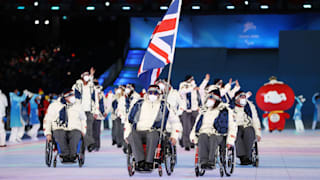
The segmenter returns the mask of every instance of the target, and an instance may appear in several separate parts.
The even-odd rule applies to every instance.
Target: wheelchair
[[[168,176],[170,176],[173,172],[177,161],[175,160],[177,159],[176,152],[176,147],[172,145],[169,139],[169,136],[165,135],[165,132],[163,138],[161,145],[159,143],[156,149],[156,156],[160,158],[155,158],[153,164],[153,169],[158,169],[158,173],[161,178],[162,174],[163,176],[162,163],[165,165],[165,169]],[[127,155],[127,167],[129,176],[133,176],[135,174],[136,161],[133,154],[132,149],[130,144],[128,144]],[[144,150],[146,153],[146,145],[145,143],[143,144]]]
[[[254,167],[258,167],[259,165],[259,158],[258,147],[258,143],[256,139],[255,141],[252,148],[251,152],[252,164]]]
[[[52,163],[55,169],[57,165],[57,160],[60,153],[61,153],[59,145],[54,139],[52,135],[52,139],[49,143],[46,139],[45,156],[45,162],[48,167],[52,167],[51,166]],[[82,136],[77,146],[77,156],[78,164],[80,168],[82,167],[85,161],[85,147],[83,138]],[[62,162],[61,160],[61,163],[68,163],[66,162]],[[52,162],[53,159],[53,164]]]
[[[233,173],[235,165],[235,154],[234,147],[232,147],[228,149],[225,145],[219,145],[215,153],[215,164],[218,165],[219,169],[220,177],[223,177],[224,175],[229,176]],[[201,168],[200,164],[199,149],[198,145],[196,143],[195,150],[195,174],[198,178],[198,176],[202,176],[205,174],[206,170]]]

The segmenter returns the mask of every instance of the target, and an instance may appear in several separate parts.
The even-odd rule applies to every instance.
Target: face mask
[[[194,87],[196,84],[194,80],[193,79],[191,83]]]
[[[247,100],[243,98],[241,98],[239,102],[241,106],[245,106],[247,104]]]
[[[58,97],[57,96],[53,96],[53,99],[57,99]]]
[[[116,94],[120,94],[121,93],[121,89],[117,89],[116,92]]]
[[[69,102],[72,104],[74,104],[76,100],[75,97],[76,96],[72,96],[69,98]]]
[[[153,102],[157,100],[159,98],[155,95],[149,95],[148,97],[151,102]]]
[[[193,89],[197,86],[194,80],[192,80],[189,84],[189,88],[192,89]]]
[[[89,80],[89,76],[84,76],[84,78],[83,78],[85,82],[88,82]]]
[[[165,89],[165,85],[161,83],[159,84],[158,85],[160,89],[160,90],[164,91]]]
[[[126,88],[125,91],[126,94],[128,94],[132,91],[128,88]]]
[[[215,101],[211,99],[208,99],[206,103],[206,106],[210,108],[211,106],[212,108],[215,103]]]

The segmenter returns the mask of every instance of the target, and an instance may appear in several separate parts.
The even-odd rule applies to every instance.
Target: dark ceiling
[[[159,16],[165,11],[165,7],[160,6],[168,6],[171,1],[169,0],[0,0],[0,13],[10,14],[25,13],[36,15],[64,15],[71,16],[81,14],[86,14],[90,15],[93,14],[103,16],[117,15],[140,16]],[[195,15],[200,14],[241,14],[278,13],[316,12],[320,12],[320,0],[183,0],[182,7],[182,13]],[[58,6],[59,10],[51,10],[51,6]],[[88,6],[94,7],[94,11],[87,11]],[[131,10],[122,10],[123,6],[129,7]],[[19,6],[23,6],[24,9],[18,9]],[[261,9],[262,5],[268,9]],[[34,2],[38,2],[36,7]],[[305,4],[307,8],[303,8]],[[230,6],[232,8],[226,8]]]

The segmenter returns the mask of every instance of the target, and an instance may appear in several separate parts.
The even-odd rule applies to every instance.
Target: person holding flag
[[[133,127],[137,127],[130,133],[126,125],[125,130],[125,138],[130,137],[135,140],[139,138],[132,138],[135,130],[139,131],[139,130],[146,128],[146,125],[150,125],[153,121],[157,122],[157,128],[160,129],[160,136],[157,138],[153,138],[153,140],[158,140],[158,146],[160,147],[163,134],[168,116],[167,103],[167,95],[169,90],[167,86],[165,93],[165,100],[163,101],[155,94],[159,88],[158,86],[152,86],[161,73],[163,68],[169,63],[168,84],[170,84],[171,72],[175,49],[176,39],[178,29],[182,0],[173,0],[161,22],[159,22],[153,33],[145,54],[142,61],[138,73],[139,80],[144,84],[144,88],[148,88],[148,94],[144,96],[144,100],[139,100],[130,111],[128,121]],[[148,116],[148,123],[143,125],[145,128],[139,127],[143,119],[142,113],[143,108],[141,105],[141,114],[134,113],[138,104],[152,103],[156,103],[158,108],[151,110],[159,113],[152,113],[153,118],[155,114],[159,114],[162,116],[157,116],[152,120]],[[133,152],[138,161],[140,160],[140,164],[138,164],[138,169],[149,169],[150,167],[151,156],[156,154],[148,149],[148,145],[152,147],[149,142],[147,146],[147,152],[148,154],[146,158],[142,157],[141,151],[139,152],[141,156],[137,157],[138,150],[133,147]],[[142,146],[139,142],[133,142],[141,150]],[[141,117],[132,119],[135,115],[139,115]],[[160,151],[160,148],[157,148],[157,155]],[[143,135],[137,132],[138,136]],[[143,164],[145,159],[146,165]],[[149,113],[152,111],[145,111]]]
[[[174,57],[176,40],[178,29],[182,0],[173,0],[170,5],[165,15],[161,21],[157,25],[153,32],[148,46],[145,54],[142,61],[138,72],[138,76],[142,84],[144,84],[144,88],[148,88],[150,84],[153,85],[160,75],[164,67],[169,64],[168,80],[167,83],[170,84],[171,74],[173,61]],[[166,86],[164,93],[164,101],[167,105],[167,101],[169,92],[169,86]],[[161,131],[160,136],[159,145],[162,136],[162,132]],[[165,118],[163,113],[162,119]]]
[[[133,153],[135,158],[138,163],[136,169],[138,171],[149,171],[153,169],[153,164],[155,152],[160,136],[159,131],[163,131],[165,128],[165,125],[168,119],[169,115],[169,110],[162,99],[161,91],[157,85],[151,85],[148,90],[146,95],[144,99],[138,100],[132,108],[128,116],[128,120],[125,126],[125,133],[124,137],[127,143],[131,145]],[[146,142],[146,156],[143,149],[143,140],[147,141]],[[165,118],[163,121],[162,118],[163,114],[161,113],[165,113]],[[161,124],[164,123],[164,125]]]

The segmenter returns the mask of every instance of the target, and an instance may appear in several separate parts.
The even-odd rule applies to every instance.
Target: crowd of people
[[[79,67],[81,62],[79,58],[75,55],[74,51],[71,50],[62,45],[57,45],[53,44],[45,47],[41,46],[41,48],[34,46],[28,48],[5,52],[0,55],[0,80],[7,83],[1,83],[1,88],[7,90],[12,91],[16,88],[21,89],[28,86],[30,91],[35,92],[40,87],[46,92],[59,92],[68,84],[72,84],[72,77],[79,74],[73,74]]]
[[[113,121],[112,138],[112,144],[117,146],[118,148],[123,147],[124,153],[129,143],[137,163],[136,170],[141,171],[150,171],[153,167],[154,158],[161,132],[168,134],[171,144],[175,146],[177,142],[188,151],[196,145],[199,147],[199,153],[201,168],[206,169],[213,169],[215,165],[215,154],[216,150],[219,145],[230,148],[236,145],[237,151],[237,155],[243,165],[251,164],[251,150],[255,141],[260,141],[261,137],[261,129],[260,122],[255,105],[247,99],[251,96],[251,92],[245,92],[241,91],[238,81],[232,82],[232,80],[225,84],[221,79],[216,79],[213,84],[209,84],[210,76],[208,73],[198,88],[193,76],[186,76],[185,80],[181,82],[178,90],[174,89],[166,80],[158,80],[146,90],[138,94],[135,90],[134,85],[130,84],[116,88],[112,100],[112,117]],[[147,145],[144,153],[143,144]]]
[[[202,169],[215,169],[215,153],[218,146],[228,148],[235,147],[237,156],[242,165],[248,165],[252,163],[251,152],[254,142],[261,140],[261,127],[259,117],[254,103],[249,100],[252,93],[242,91],[239,82],[230,80],[226,84],[220,79],[216,79],[210,84],[210,76],[208,73],[198,87],[192,75],[188,75],[179,85],[179,89],[175,89],[164,79],[159,79],[146,90],[143,89],[140,93],[136,92],[134,84],[121,85],[114,89],[114,94],[111,90],[105,95],[102,88],[94,78],[95,69],[91,68],[89,72],[84,72],[71,88],[67,89],[59,96],[52,94],[48,96],[38,94],[25,90],[21,94],[17,89],[10,93],[10,125],[11,131],[9,143],[19,143],[24,134],[26,125],[33,126],[25,133],[33,140],[37,140],[41,120],[43,117],[43,128],[47,141],[54,141],[58,143],[61,150],[60,158],[65,162],[75,162],[78,142],[83,139],[88,152],[99,151],[101,144],[100,139],[101,123],[109,114],[112,120],[112,145],[123,148],[123,152],[127,153],[129,144],[137,163],[136,171],[148,171],[152,170],[157,145],[163,134],[167,135],[171,144],[175,147],[178,143],[187,151],[197,146],[199,150],[200,165]],[[0,111],[1,119],[6,119],[6,110],[8,103],[6,96],[0,92]],[[5,137],[4,122],[0,120],[0,147],[5,147]],[[146,145],[146,150],[142,144]]]
[[[228,147],[237,145],[237,155],[240,159],[242,164],[250,164],[250,152],[253,142],[261,139],[261,132],[260,123],[255,106],[248,99],[252,94],[241,91],[238,81],[232,82],[232,80],[225,84],[219,79],[215,80],[213,84],[209,84],[210,78],[208,73],[198,88],[192,76],[186,76],[185,81],[181,82],[178,90],[174,89],[166,80],[157,80],[155,84],[140,93],[136,92],[133,84],[122,85],[116,88],[112,94],[112,90],[104,95],[102,88],[94,78],[95,69],[91,68],[89,72],[82,73],[80,78],[71,88],[66,90],[59,96],[54,95],[46,96],[24,90],[21,96],[17,89],[10,93],[10,126],[11,130],[9,143],[19,143],[24,134],[26,125],[33,126],[26,133],[33,140],[37,140],[38,130],[40,126],[41,113],[39,109],[43,108],[43,131],[48,141],[55,140],[61,147],[60,157],[65,161],[74,161],[76,157],[77,142],[83,138],[88,151],[99,151],[100,146],[100,138],[101,122],[111,113],[112,125],[112,144],[126,152],[129,143],[137,162],[137,170],[152,170],[152,163],[161,132],[168,134],[171,144],[175,146],[177,142],[188,151],[196,144],[198,145],[202,168],[212,168],[215,150],[217,146],[223,144]],[[0,95],[1,103],[1,115],[5,118],[8,103],[4,95]],[[1,146],[5,146],[5,132],[1,136]],[[38,108],[42,101],[46,101],[45,107]],[[143,149],[143,143],[146,143],[146,155]],[[1,122],[1,133],[5,130]]]

